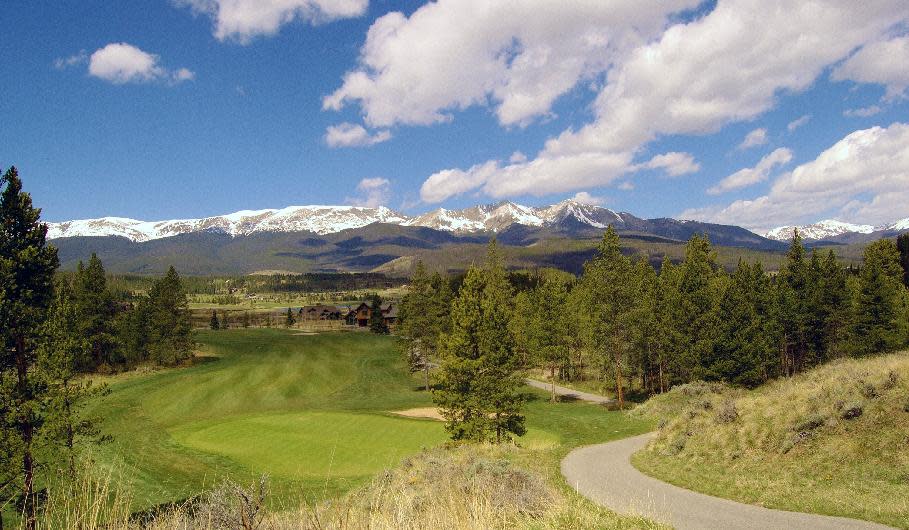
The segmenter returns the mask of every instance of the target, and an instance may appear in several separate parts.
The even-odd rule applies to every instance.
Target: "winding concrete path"
[[[645,475],[633,467],[630,462],[631,455],[645,446],[655,433],[651,433],[617,441],[579,448],[573,451],[562,461],[561,470],[568,483],[584,496],[619,513],[642,515],[653,520],[669,524],[678,529],[820,529],[841,530],[890,528],[879,524],[850,519],[769,509],[710,496],[681,488]]]
[[[556,385],[555,392],[557,395],[598,404],[608,404],[614,402],[614,399],[594,394],[583,392],[573,389]],[[524,379],[527,385],[550,392],[551,390],[551,383],[532,379]]]

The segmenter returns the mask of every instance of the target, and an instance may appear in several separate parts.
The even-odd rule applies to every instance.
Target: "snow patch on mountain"
[[[825,220],[809,225],[796,226],[792,225],[775,228],[767,232],[764,237],[779,241],[787,241],[791,239],[796,228],[804,239],[813,240],[821,240],[845,234],[853,233],[869,234],[877,230],[874,226],[848,223],[835,220]]]

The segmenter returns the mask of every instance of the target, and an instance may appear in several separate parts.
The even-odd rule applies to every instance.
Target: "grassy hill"
[[[98,467],[109,471],[116,480],[132,489],[133,507],[139,509],[191,497],[228,477],[247,484],[263,473],[271,475],[272,504],[292,507],[300,501],[335,497],[366,483],[383,469],[395,466],[405,457],[442,444],[448,438],[440,422],[399,417],[390,412],[431,405],[428,394],[420,390],[420,382],[408,374],[391,338],[363,333],[330,333],[308,336],[292,330],[264,329],[199,332],[200,358],[194,366],[153,372],[124,374],[111,378],[111,393],[92,403],[93,411],[104,417],[103,430],[115,440],[94,450]],[[549,403],[547,393],[528,390],[530,401],[526,408],[528,434],[518,441],[525,451],[514,457],[536,466],[551,483],[558,482],[558,461],[573,446],[638,434],[652,428],[652,423],[585,403]]]
[[[865,519],[909,529],[909,352],[867,359],[836,361],[790,379],[776,381],[752,391],[736,390],[721,385],[698,383],[681,386],[640,406],[633,414],[662,422],[658,438],[632,460],[644,472],[686,488],[768,507]]]

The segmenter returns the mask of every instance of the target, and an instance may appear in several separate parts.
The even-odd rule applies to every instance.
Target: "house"
[[[302,307],[299,312],[300,319],[308,321],[323,320],[340,320],[346,311],[343,310],[337,306],[317,304],[319,305],[306,306]]]
[[[360,304],[351,309],[349,313],[345,316],[345,321],[350,325],[356,325],[360,327],[367,327],[372,313],[370,304],[366,302],[361,302]],[[385,324],[391,327],[397,322],[398,314],[398,306],[396,302],[386,302],[381,305],[381,311],[384,318]]]

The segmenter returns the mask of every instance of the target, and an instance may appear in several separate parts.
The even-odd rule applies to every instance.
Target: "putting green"
[[[297,413],[263,414],[193,423],[171,430],[170,434],[178,443],[193,449],[225,457],[256,472],[289,478],[318,477],[347,478],[376,473],[386,467],[397,464],[403,457],[442,443],[447,437],[442,425],[438,422],[397,418],[374,414],[331,412],[301,412]]]

